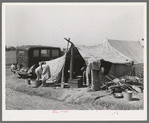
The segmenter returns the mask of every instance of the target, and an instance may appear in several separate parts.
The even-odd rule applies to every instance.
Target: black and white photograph
[[[106,120],[111,121],[116,120],[129,121],[147,120],[147,33],[147,3],[143,2],[132,2],[128,3],[114,2],[107,3],[102,2],[66,3],[41,3],[19,3],[2,3],[2,82],[2,121],[57,121],[61,120],[68,121],[102,121]]]

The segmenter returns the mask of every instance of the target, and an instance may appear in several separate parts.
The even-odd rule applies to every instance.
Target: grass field
[[[11,65],[11,64],[16,62],[16,51],[8,51],[10,52],[6,52],[6,64],[7,66]]]

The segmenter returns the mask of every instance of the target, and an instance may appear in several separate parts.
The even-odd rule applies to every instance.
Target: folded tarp
[[[129,58],[120,52],[110,45],[108,41],[104,41],[104,42],[98,45],[92,46],[76,45],[74,46],[77,48],[81,55],[87,63],[88,64],[89,64],[94,61],[100,61],[102,59],[106,61],[108,61],[114,63],[118,63],[123,64],[132,63],[132,59]]]

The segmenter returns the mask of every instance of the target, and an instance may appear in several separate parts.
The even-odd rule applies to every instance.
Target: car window
[[[21,50],[17,52],[20,54],[24,54],[24,51]]]
[[[59,57],[59,50],[57,49],[52,49],[52,57]]]
[[[33,53],[33,57],[39,57],[39,50],[34,50]]]
[[[50,50],[44,49],[42,50],[41,51],[41,57],[50,57]]]

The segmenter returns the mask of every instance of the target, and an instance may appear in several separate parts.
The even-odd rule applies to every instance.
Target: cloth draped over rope
[[[56,59],[49,61],[45,61],[45,63],[49,66],[51,74],[51,78],[47,80],[48,83],[48,80],[51,81],[56,81],[60,79],[62,72],[62,68],[64,67],[66,56],[66,54],[64,54],[64,55]]]

